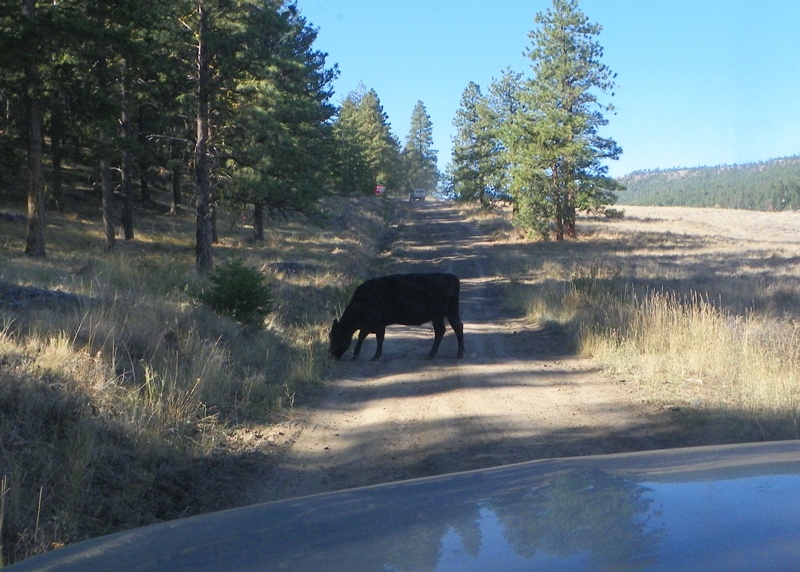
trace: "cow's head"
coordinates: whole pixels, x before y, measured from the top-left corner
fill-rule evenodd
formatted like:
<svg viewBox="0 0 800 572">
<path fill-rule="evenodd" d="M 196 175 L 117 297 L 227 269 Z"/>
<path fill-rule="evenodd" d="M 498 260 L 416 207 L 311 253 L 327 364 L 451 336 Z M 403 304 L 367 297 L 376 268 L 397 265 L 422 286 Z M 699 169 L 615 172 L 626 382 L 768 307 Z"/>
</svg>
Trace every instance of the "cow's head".
<svg viewBox="0 0 800 572">
<path fill-rule="evenodd" d="M 336 359 L 340 359 L 348 349 L 352 340 L 352 333 L 348 334 L 345 330 L 344 326 L 336 319 L 333 322 L 329 335 L 331 355 Z"/>
</svg>

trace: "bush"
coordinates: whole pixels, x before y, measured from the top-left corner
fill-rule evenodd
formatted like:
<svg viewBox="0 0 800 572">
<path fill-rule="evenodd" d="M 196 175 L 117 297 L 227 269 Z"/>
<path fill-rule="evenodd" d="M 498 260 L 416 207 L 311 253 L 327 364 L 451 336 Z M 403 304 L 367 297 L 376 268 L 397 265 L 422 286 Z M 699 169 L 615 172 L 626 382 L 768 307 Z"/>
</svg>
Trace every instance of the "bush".
<svg viewBox="0 0 800 572">
<path fill-rule="evenodd" d="M 272 290 L 261 273 L 254 269 L 246 266 L 239 260 L 233 260 L 219 266 L 210 277 L 212 284 L 211 291 L 201 294 L 201 300 L 217 313 L 228 315 L 243 324 L 261 326 L 264 317 L 271 312 L 273 304 Z"/>
</svg>

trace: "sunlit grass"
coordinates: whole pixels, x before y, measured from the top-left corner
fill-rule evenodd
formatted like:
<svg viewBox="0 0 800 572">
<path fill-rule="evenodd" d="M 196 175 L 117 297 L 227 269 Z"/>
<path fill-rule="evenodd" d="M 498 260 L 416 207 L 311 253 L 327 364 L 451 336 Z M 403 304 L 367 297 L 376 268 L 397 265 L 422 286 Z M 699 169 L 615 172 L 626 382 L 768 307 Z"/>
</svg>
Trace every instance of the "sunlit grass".
<svg viewBox="0 0 800 572">
<path fill-rule="evenodd" d="M 575 335 L 580 353 L 597 361 L 606 371 L 624 381 L 640 384 L 643 398 L 652 405 L 680 407 L 717 416 L 729 412 L 728 418 L 751 419 L 763 438 L 798 438 L 797 424 L 800 411 L 800 330 L 796 317 L 800 311 L 794 295 L 777 290 L 775 282 L 758 276 L 714 279 L 710 272 L 686 278 L 686 272 L 657 273 L 653 263 L 626 265 L 626 258 L 636 254 L 628 251 L 602 264 L 576 259 L 570 264 L 548 262 L 532 268 L 528 276 L 509 287 L 509 300 L 533 321 L 546 327 L 559 327 Z M 692 281 L 705 291 L 685 289 Z M 738 427 L 717 429 L 735 435 Z"/>
<path fill-rule="evenodd" d="M 88 536 L 152 522 L 156 514 L 183 515 L 197 505 L 217 508 L 226 493 L 207 486 L 201 491 L 185 490 L 175 499 L 160 481 L 194 459 L 213 459 L 215 450 L 226 443 L 228 432 L 243 423 L 266 423 L 303 399 L 304 389 L 319 382 L 327 370 L 327 326 L 346 292 L 368 273 L 386 229 L 386 204 L 337 197 L 322 204 L 317 219 L 294 218 L 273 220 L 263 243 L 252 240 L 249 228 L 229 226 L 214 251 L 218 262 L 235 257 L 263 273 L 275 295 L 276 307 L 260 329 L 245 327 L 202 306 L 198 295 L 209 284 L 194 272 L 193 216 L 140 215 L 135 241 L 118 241 L 113 251 L 105 252 L 99 221 L 72 214 L 49 217 L 50 231 L 59 231 L 45 260 L 28 259 L 15 251 L 23 247 L 7 224 L 0 230 L 0 283 L 38 289 L 45 297 L 0 306 L 0 475 L 3 479 L 2 562 L 10 562 Z M 285 263 L 298 272 L 280 272 Z"/>
<path fill-rule="evenodd" d="M 640 296 L 630 295 L 620 300 L 606 299 L 605 311 L 596 313 L 593 321 L 580 324 L 584 352 L 607 363 L 616 370 L 628 374 L 637 373 L 650 384 L 680 385 L 689 382 L 704 390 L 695 392 L 703 395 L 707 406 L 742 408 L 755 414 L 760 409 L 768 408 L 783 413 L 797 415 L 798 380 L 798 351 L 795 326 L 750 312 L 745 316 L 733 316 L 709 300 L 698 295 L 686 300 L 672 294 L 653 292 Z"/>
</svg>

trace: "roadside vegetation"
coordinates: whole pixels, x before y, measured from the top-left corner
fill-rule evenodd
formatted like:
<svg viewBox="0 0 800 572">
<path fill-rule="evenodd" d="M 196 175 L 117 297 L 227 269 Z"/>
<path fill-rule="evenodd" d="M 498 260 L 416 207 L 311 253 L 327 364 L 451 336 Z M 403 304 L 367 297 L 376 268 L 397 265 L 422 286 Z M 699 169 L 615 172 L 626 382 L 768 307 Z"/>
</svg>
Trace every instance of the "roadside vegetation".
<svg viewBox="0 0 800 572">
<path fill-rule="evenodd" d="M 365 277 L 384 240 L 391 203 L 381 199 L 338 199 L 322 202 L 317 215 L 275 220 L 262 243 L 231 214 L 220 213 L 228 231 L 216 248 L 221 270 L 243 268 L 264 279 L 256 293 L 269 292 L 268 311 L 241 321 L 203 301 L 216 286 L 212 278 L 194 272 L 192 238 L 193 216 L 138 212 L 142 224 L 136 243 L 119 244 L 112 253 L 104 252 L 102 232 L 92 213 L 50 214 L 50 228 L 60 228 L 62 240 L 52 242 L 46 260 L 20 255 L 25 219 L 10 217 L 0 225 L 0 515 L 3 562 L 7 563 L 86 537 L 230 506 L 248 485 L 245 475 L 256 477 L 254 453 L 237 449 L 237 433 L 282 417 L 302 392 L 314 389 L 327 365 L 327 325 L 355 282 Z"/>
<path fill-rule="evenodd" d="M 598 360 L 622 379 L 631 376 L 645 384 L 651 397 L 671 407 L 682 407 L 699 412 L 708 411 L 721 414 L 734 411 L 746 416 L 740 426 L 717 427 L 730 441 L 760 439 L 767 440 L 800 438 L 800 429 L 797 425 L 800 401 L 800 349 L 797 324 L 780 314 L 751 310 L 738 315 L 725 308 L 722 303 L 697 292 L 686 295 L 654 290 L 638 293 L 593 291 L 594 285 L 576 286 L 573 280 L 572 292 L 577 304 L 595 308 L 580 323 L 581 348 L 583 353 Z"/>
<path fill-rule="evenodd" d="M 780 240 L 785 231 L 790 242 L 800 228 L 800 221 L 794 213 L 752 213 L 718 210 L 718 235 L 694 234 L 705 226 L 708 209 L 683 209 L 685 220 L 660 221 L 660 208 L 639 207 L 638 215 L 613 222 L 587 221 L 588 240 L 558 250 L 534 244 L 519 247 L 518 253 L 527 252 L 528 265 L 519 257 L 513 265 L 508 297 L 532 322 L 560 330 L 573 350 L 598 362 L 609 374 L 641 393 L 646 404 L 675 411 L 678 420 L 696 428 L 705 443 L 800 438 L 800 269 L 792 253 L 796 245 Z M 758 221 L 772 232 L 758 241 Z"/>
<path fill-rule="evenodd" d="M 239 502 L 265 460 L 263 448 L 245 446 L 241 436 L 260 432 L 311 396 L 328 369 L 327 328 L 358 282 L 379 270 L 394 224 L 402 224 L 406 203 L 374 197 L 336 198 L 322 202 L 316 216 L 273 220 L 263 241 L 254 241 L 238 215 L 221 213 L 227 231 L 217 248 L 220 268 L 254 268 L 270 291 L 269 312 L 257 320 L 238 320 L 202 302 L 215 281 L 194 271 L 190 214 L 174 216 L 141 211 L 139 239 L 105 253 L 101 231 L 90 213 L 52 214 L 50 224 L 65 231 L 44 260 L 21 255 L 19 231 L 25 220 L 11 218 L 0 224 L 0 435 L 2 554 L 6 563 L 80 539 L 145 524 L 229 507 Z M 507 302 L 540 326 L 560 332 L 566 351 L 595 359 L 607 373 L 641 396 L 644 406 L 672 411 L 686 429 L 687 444 L 798 438 L 800 275 L 790 244 L 747 239 L 750 229 L 739 219 L 726 224 L 743 236 L 692 234 L 712 217 L 707 209 L 680 224 L 660 218 L 662 209 L 640 210 L 616 220 L 585 219 L 582 241 L 530 242 L 513 226 L 509 212 L 472 207 L 463 212 L 491 230 L 496 249 L 492 262 L 506 286 Z M 780 221 L 781 236 L 797 236 L 790 213 L 750 213 L 772 227 Z"/>
</svg>

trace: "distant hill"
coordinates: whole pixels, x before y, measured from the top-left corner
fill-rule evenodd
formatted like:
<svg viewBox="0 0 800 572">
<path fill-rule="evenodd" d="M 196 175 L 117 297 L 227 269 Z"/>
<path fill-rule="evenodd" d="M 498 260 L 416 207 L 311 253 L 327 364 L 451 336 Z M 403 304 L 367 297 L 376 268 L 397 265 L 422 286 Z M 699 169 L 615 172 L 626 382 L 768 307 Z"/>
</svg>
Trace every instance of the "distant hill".
<svg viewBox="0 0 800 572">
<path fill-rule="evenodd" d="M 617 180 L 628 189 L 618 194 L 620 205 L 713 207 L 755 210 L 800 210 L 800 155 L 763 162 L 728 166 L 702 167 L 644 171 L 636 171 Z"/>
</svg>

